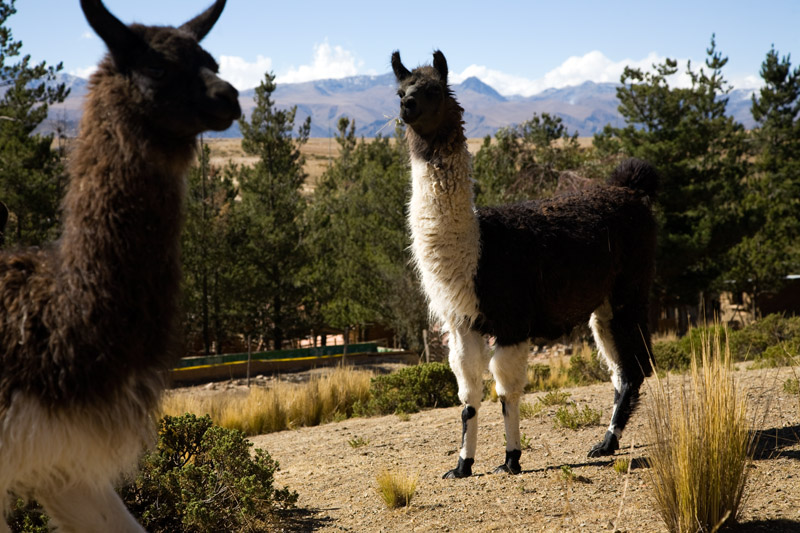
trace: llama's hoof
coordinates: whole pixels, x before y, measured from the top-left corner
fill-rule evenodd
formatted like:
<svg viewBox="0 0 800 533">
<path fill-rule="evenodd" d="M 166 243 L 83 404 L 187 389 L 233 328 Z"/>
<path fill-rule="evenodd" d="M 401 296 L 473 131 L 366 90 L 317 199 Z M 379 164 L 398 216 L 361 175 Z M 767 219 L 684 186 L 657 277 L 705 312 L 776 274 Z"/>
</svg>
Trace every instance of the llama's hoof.
<svg viewBox="0 0 800 533">
<path fill-rule="evenodd" d="M 472 475 L 472 466 L 474 462 L 474 458 L 464 459 L 459 456 L 458 464 L 456 468 L 445 473 L 442 477 L 444 479 L 455 479 L 469 477 Z"/>
<path fill-rule="evenodd" d="M 494 474 L 505 473 L 515 475 L 519 474 L 521 471 L 519 460 L 521 456 L 521 450 L 514 450 L 510 451 L 506 451 L 506 459 L 505 463 L 497 467 L 493 472 Z"/>
<path fill-rule="evenodd" d="M 599 457 L 613 455 L 619 448 L 619 443 L 615 434 L 611 431 L 607 431 L 604 440 L 591 448 L 588 454 L 588 457 Z"/>
</svg>

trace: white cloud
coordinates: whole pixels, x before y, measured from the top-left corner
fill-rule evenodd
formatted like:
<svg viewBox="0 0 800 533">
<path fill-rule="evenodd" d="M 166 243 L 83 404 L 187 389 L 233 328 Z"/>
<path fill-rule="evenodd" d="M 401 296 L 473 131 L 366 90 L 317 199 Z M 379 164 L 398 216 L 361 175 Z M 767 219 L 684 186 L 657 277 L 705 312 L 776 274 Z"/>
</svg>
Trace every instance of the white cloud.
<svg viewBox="0 0 800 533">
<path fill-rule="evenodd" d="M 228 56 L 222 55 L 219 62 L 220 68 L 220 76 L 239 90 L 243 90 L 258 86 L 264 78 L 266 72 L 272 69 L 272 59 L 264 56 L 258 55 L 254 63 L 237 56 Z"/>
<path fill-rule="evenodd" d="M 600 82 L 618 82 L 625 67 L 639 68 L 645 72 L 651 72 L 654 64 L 662 63 L 665 59 L 654 52 L 639 60 L 625 59 L 614 62 L 599 51 L 591 51 L 584 55 L 570 57 L 559 66 L 537 79 L 532 79 L 511 75 L 479 65 L 471 65 L 460 73 L 451 73 L 450 78 L 453 83 L 458 83 L 471 76 L 477 77 L 504 95 L 514 95 L 531 96 L 549 88 L 558 88 L 577 85 L 587 81 Z M 686 73 L 686 60 L 678 60 L 678 73 L 669 81 L 672 86 L 685 87 L 690 85 L 690 79 Z"/>
<path fill-rule="evenodd" d="M 97 69 L 97 65 L 93 65 L 87 67 L 70 70 L 68 73 L 79 78 L 88 79 L 93 72 Z"/>
<path fill-rule="evenodd" d="M 297 83 L 321 79 L 334 79 L 357 75 L 363 65 L 363 61 L 357 61 L 352 53 L 337 45 L 332 47 L 327 41 L 314 45 L 313 61 L 311 65 L 302 65 L 298 67 L 291 67 L 287 73 L 277 76 L 276 83 Z"/>
<path fill-rule="evenodd" d="M 97 38 L 96 37 L 96 36 L 93 32 L 89 31 L 85 31 L 81 36 L 81 39 L 89 40 Z"/>
</svg>

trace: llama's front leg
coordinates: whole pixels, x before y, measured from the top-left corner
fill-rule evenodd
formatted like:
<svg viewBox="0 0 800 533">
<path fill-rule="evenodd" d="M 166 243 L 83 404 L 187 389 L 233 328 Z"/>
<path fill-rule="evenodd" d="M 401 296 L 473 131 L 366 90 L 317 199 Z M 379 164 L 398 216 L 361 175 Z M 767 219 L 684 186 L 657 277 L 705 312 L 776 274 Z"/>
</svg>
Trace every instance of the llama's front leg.
<svg viewBox="0 0 800 533">
<path fill-rule="evenodd" d="M 445 473 L 442 478 L 462 478 L 471 476 L 477 444 L 477 435 L 478 427 L 477 414 L 481 403 L 483 391 L 483 373 L 487 365 L 485 341 L 481 335 L 466 328 L 452 328 L 450 335 L 450 349 L 449 362 L 458 382 L 459 398 L 464 406 L 461 414 L 462 428 L 462 440 L 458 463 L 456 468 Z"/>
<path fill-rule="evenodd" d="M 107 533 L 112 531 L 116 533 L 147 533 L 144 529 L 137 523 L 111 485 L 100 488 L 93 488 L 83 484 L 78 484 L 57 492 L 51 492 L 36 494 L 37 498 L 56 525 L 58 533 Z"/>
<path fill-rule="evenodd" d="M 495 378 L 496 384 L 496 391 L 502 404 L 506 439 L 505 462 L 495 469 L 493 473 L 502 473 L 519 474 L 522 470 L 519 462 L 521 455 L 521 443 L 519 421 L 519 403 L 527 381 L 528 342 L 507 346 L 497 346 L 490 363 L 490 369 Z"/>
</svg>

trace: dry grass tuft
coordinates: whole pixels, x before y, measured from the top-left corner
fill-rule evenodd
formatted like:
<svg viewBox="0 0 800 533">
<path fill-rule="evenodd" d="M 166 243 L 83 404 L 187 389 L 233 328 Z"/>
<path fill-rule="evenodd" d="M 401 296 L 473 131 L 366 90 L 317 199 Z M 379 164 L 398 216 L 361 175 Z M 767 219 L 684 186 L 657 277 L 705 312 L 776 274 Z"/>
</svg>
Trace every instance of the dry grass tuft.
<svg viewBox="0 0 800 533">
<path fill-rule="evenodd" d="M 226 428 L 242 430 L 246 435 L 256 435 L 304 426 L 311 426 L 341 419 L 352 414 L 352 408 L 358 402 L 367 402 L 370 392 L 371 372 L 344 367 L 339 367 L 327 373 L 313 378 L 306 383 L 298 384 L 279 382 L 269 388 L 254 388 L 245 394 L 218 395 L 210 397 L 200 397 L 182 394 L 170 394 L 166 396 L 162 405 L 163 414 L 177 416 L 188 412 L 198 415 L 208 414 L 215 423 Z"/>
<path fill-rule="evenodd" d="M 733 368 L 727 338 L 723 349 L 718 333 L 715 338 L 704 338 L 701 347 L 701 361 L 693 352 L 691 370 L 679 388 L 670 392 L 660 378 L 656 378 L 656 385 L 648 396 L 647 406 L 650 437 L 653 443 L 650 459 L 653 493 L 657 508 L 669 530 L 673 532 L 712 532 L 735 520 L 740 512 L 754 443 L 746 416 L 746 396 L 738 394 L 733 377 Z"/>
<path fill-rule="evenodd" d="M 384 470 L 377 478 L 378 488 L 380 495 L 388 507 L 392 509 L 409 506 L 416 490 L 418 476 L 412 476 L 402 472 L 392 472 L 388 470 Z"/>
</svg>

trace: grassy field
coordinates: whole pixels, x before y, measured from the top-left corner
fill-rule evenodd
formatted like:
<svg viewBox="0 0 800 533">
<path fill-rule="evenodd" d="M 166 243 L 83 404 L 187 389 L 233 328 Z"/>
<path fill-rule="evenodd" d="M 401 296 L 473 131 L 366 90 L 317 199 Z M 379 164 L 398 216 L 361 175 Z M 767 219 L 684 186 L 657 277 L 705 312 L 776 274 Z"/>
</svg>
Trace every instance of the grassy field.
<svg viewBox="0 0 800 533">
<path fill-rule="evenodd" d="M 312 138 L 300 149 L 306 159 L 305 170 L 309 176 L 308 187 L 312 189 L 321 176 L 338 154 L 338 144 L 334 138 Z M 256 157 L 248 156 L 241 150 L 241 138 L 213 138 L 204 140 L 209 146 L 211 150 L 211 165 L 223 166 L 230 161 L 236 164 L 242 164 L 251 165 L 257 161 Z M 483 138 L 468 139 L 468 147 L 471 153 L 475 154 L 482 144 Z"/>
</svg>

